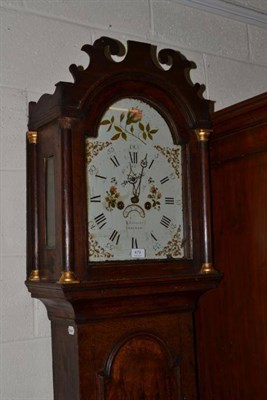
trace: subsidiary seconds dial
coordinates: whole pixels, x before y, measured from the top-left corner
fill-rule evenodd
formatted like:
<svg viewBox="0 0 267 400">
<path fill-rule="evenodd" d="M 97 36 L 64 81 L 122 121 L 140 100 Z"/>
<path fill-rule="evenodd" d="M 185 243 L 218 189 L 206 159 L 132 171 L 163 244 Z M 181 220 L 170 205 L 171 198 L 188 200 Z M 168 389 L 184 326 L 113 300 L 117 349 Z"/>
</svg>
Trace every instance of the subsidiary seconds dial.
<svg viewBox="0 0 267 400">
<path fill-rule="evenodd" d="M 146 103 L 136 99 L 123 99 L 110 107 L 102 119 L 99 129 L 99 133 L 96 139 L 87 138 L 86 144 L 87 170 L 88 233 L 89 247 L 89 261 L 179 258 L 184 256 L 182 247 L 183 237 L 183 212 L 182 187 L 181 146 L 173 144 L 171 133 L 165 121 L 157 111 Z"/>
</svg>

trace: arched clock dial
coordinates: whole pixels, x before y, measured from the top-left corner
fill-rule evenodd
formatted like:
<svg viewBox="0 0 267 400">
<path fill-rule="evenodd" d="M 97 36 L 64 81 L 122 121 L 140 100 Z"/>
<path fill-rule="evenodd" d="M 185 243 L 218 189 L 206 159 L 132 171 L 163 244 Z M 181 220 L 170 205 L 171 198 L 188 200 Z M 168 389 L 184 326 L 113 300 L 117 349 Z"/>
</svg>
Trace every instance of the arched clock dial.
<svg viewBox="0 0 267 400">
<path fill-rule="evenodd" d="M 183 244 L 183 213 L 182 188 L 181 145 L 175 145 L 169 128 L 166 122 L 158 112 L 146 102 L 130 98 L 125 98 L 115 103 L 107 110 L 100 123 L 97 138 L 86 138 L 87 177 L 88 228 L 89 246 L 89 261 L 184 258 Z"/>
</svg>

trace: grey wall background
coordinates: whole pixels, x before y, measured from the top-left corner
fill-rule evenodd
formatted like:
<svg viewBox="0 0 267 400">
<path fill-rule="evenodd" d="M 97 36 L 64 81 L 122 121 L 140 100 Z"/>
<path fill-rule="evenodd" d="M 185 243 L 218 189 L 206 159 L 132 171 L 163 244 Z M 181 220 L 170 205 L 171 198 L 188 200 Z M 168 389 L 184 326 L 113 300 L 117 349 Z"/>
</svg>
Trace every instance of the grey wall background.
<svg viewBox="0 0 267 400">
<path fill-rule="evenodd" d="M 1 144 L 0 155 L 1 247 L 0 256 L 1 330 L 0 399 L 5 400 L 53 400 L 50 328 L 44 307 L 39 301 L 32 300 L 23 283 L 25 278 L 26 232 L 25 191 L 26 174 L 25 167 L 25 135 L 27 127 L 28 102 L 37 100 L 44 93 L 53 93 L 54 84 L 61 80 L 73 81 L 67 67 L 73 63 L 88 66 L 88 57 L 79 50 L 84 43 L 92 43 L 102 35 L 114 37 L 125 43 L 127 39 L 151 42 L 161 48 L 170 47 L 178 50 L 198 65 L 191 75 L 192 81 L 206 84 L 205 97 L 216 101 L 216 110 L 267 91 L 267 0 L 235 0 L 231 1 L 213 0 L 72 0 L 0 0 L 0 110 Z"/>
</svg>

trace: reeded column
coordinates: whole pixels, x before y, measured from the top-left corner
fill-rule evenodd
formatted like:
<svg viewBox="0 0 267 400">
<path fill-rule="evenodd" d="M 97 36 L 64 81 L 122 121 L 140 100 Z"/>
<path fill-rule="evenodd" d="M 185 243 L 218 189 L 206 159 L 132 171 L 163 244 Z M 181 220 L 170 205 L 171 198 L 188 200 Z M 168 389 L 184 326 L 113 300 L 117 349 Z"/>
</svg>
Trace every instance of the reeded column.
<svg viewBox="0 0 267 400">
<path fill-rule="evenodd" d="M 79 282 L 76 277 L 72 269 L 74 265 L 74 241 L 73 234 L 74 230 L 73 215 L 72 188 L 72 145 L 71 141 L 72 127 L 73 119 L 65 117 L 60 119 L 61 134 L 62 140 L 62 166 L 61 170 L 62 172 L 62 205 L 63 241 L 62 239 L 63 247 L 62 251 L 63 257 L 63 268 L 61 276 L 58 283 L 62 284 L 77 283 Z"/>
<path fill-rule="evenodd" d="M 38 183 L 37 170 L 37 138 L 38 136 L 36 131 L 27 131 L 27 145 L 26 143 L 27 150 L 27 201 L 28 205 L 27 207 L 28 211 L 27 220 L 27 272 L 31 271 L 27 277 L 28 281 L 39 281 L 40 279 L 39 271 L 38 248 L 38 194 L 37 187 Z"/>
<path fill-rule="evenodd" d="M 210 187 L 209 164 L 208 142 L 210 134 L 213 131 L 210 129 L 196 129 L 195 132 L 199 143 L 200 151 L 200 160 L 201 184 L 202 208 L 201 212 L 203 216 L 202 228 L 203 248 L 203 261 L 201 266 L 200 273 L 213 273 L 217 271 L 213 268 L 212 257 L 211 232 L 211 215 L 210 210 L 211 210 Z"/>
</svg>

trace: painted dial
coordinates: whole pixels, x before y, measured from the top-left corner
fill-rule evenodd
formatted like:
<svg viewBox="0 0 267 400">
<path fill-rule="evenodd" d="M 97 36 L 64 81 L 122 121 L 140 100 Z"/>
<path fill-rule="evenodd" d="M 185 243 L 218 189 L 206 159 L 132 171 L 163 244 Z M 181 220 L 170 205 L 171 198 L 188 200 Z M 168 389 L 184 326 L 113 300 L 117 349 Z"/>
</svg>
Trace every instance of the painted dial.
<svg viewBox="0 0 267 400">
<path fill-rule="evenodd" d="M 111 106 L 104 115 L 100 123 L 97 138 L 86 138 L 87 178 L 88 229 L 89 251 L 89 261 L 97 262 L 111 260 L 184 258 L 184 253 L 182 245 L 183 239 L 182 167 L 181 162 L 181 145 L 174 145 L 170 129 L 161 114 L 147 103 L 138 99 L 124 98 Z"/>
</svg>

